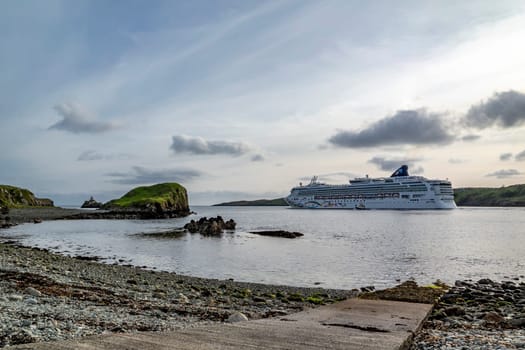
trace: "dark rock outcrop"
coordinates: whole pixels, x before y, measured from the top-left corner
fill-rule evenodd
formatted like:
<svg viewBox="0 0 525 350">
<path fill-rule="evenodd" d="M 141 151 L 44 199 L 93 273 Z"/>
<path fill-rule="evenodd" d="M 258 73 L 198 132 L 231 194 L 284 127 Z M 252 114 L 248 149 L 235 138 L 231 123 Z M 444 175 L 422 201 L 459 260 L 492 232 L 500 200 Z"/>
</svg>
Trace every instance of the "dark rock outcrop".
<svg viewBox="0 0 525 350">
<path fill-rule="evenodd" d="M 225 222 L 221 216 L 217 216 L 216 218 L 211 218 L 201 217 L 198 221 L 192 220 L 183 227 L 191 233 L 200 233 L 204 235 L 219 235 L 225 231 L 223 230 L 235 230 L 236 225 L 235 220 L 231 219 Z"/>
<path fill-rule="evenodd" d="M 297 232 L 292 232 L 281 230 L 271 230 L 267 231 L 253 231 L 249 233 L 251 233 L 260 235 L 265 236 L 278 237 L 287 238 L 291 238 L 291 239 L 299 237 L 304 236 L 304 234 Z"/>
<path fill-rule="evenodd" d="M 98 202 L 91 196 L 89 200 L 87 200 L 82 204 L 81 208 L 92 208 L 97 209 L 102 207 L 103 203 Z"/>
</svg>

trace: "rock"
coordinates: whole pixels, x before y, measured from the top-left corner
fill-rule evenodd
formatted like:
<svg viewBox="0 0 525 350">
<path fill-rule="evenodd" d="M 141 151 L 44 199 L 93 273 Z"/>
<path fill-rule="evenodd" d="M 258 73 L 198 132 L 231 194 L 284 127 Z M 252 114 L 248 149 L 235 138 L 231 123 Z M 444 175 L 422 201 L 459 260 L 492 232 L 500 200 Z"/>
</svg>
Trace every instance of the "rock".
<svg viewBox="0 0 525 350">
<path fill-rule="evenodd" d="M 493 283 L 493 281 L 489 279 L 481 279 L 476 283 L 486 285 L 492 285 Z"/>
<path fill-rule="evenodd" d="M 191 233 L 196 233 L 198 232 L 204 235 L 220 235 L 225 230 L 229 230 L 234 229 L 236 225 L 235 221 L 231 219 L 225 222 L 221 216 L 217 216 L 216 218 L 212 218 L 202 217 L 198 221 L 192 220 L 183 227 Z"/>
<path fill-rule="evenodd" d="M 272 230 L 268 231 L 252 231 L 249 233 L 265 236 L 278 237 L 287 238 L 291 238 L 291 239 L 299 237 L 304 236 L 304 234 L 297 232 L 292 232 L 281 230 Z"/>
<path fill-rule="evenodd" d="M 465 309 L 460 306 L 452 306 L 447 308 L 446 308 L 443 310 L 446 314 L 448 316 L 462 316 L 466 314 Z"/>
<path fill-rule="evenodd" d="M 9 340 L 11 345 L 22 344 L 32 343 L 37 341 L 39 339 L 31 333 L 31 331 L 25 329 L 21 329 L 15 333 L 10 335 Z"/>
<path fill-rule="evenodd" d="M 23 299 L 24 298 L 20 295 L 11 295 L 7 298 L 11 301 L 22 301 Z"/>
<path fill-rule="evenodd" d="M 525 318 L 515 318 L 517 319 L 512 319 L 508 321 L 511 326 L 518 328 L 525 328 Z"/>
<path fill-rule="evenodd" d="M 366 287 L 362 287 L 360 288 L 362 292 L 372 292 L 376 289 L 375 288 L 374 286 L 364 286 Z"/>
<path fill-rule="evenodd" d="M 82 205 L 81 208 L 97 208 L 95 209 L 101 208 L 103 204 L 99 202 L 97 202 L 91 195 L 90 199 L 86 200 Z"/>
<path fill-rule="evenodd" d="M 189 304 L 190 302 L 189 298 L 183 294 L 181 293 L 179 293 L 177 301 L 182 304 Z"/>
<path fill-rule="evenodd" d="M 227 322 L 232 323 L 247 321 L 248 321 L 248 317 L 242 313 L 240 312 L 235 312 L 228 317 Z"/>
<path fill-rule="evenodd" d="M 505 320 L 501 315 L 496 312 L 492 311 L 491 311 L 489 312 L 488 312 L 484 315 L 483 320 L 490 323 L 499 324 L 505 321 Z"/>
<path fill-rule="evenodd" d="M 32 296 L 38 297 L 41 296 L 41 292 L 36 289 L 32 287 L 27 287 L 24 291 L 24 293 L 28 294 Z"/>
</svg>

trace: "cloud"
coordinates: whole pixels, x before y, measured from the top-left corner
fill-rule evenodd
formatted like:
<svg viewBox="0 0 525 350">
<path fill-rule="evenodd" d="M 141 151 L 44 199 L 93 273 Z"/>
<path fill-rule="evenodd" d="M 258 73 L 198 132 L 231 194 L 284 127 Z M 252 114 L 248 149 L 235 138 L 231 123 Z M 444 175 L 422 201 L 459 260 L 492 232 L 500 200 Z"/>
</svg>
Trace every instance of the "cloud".
<svg viewBox="0 0 525 350">
<path fill-rule="evenodd" d="M 265 160 L 264 156 L 263 156 L 260 154 L 256 154 L 251 157 L 251 161 L 256 162 L 263 161 Z"/>
<path fill-rule="evenodd" d="M 409 168 L 409 174 L 411 173 L 416 174 L 424 173 L 424 169 L 421 167 L 415 167 L 415 163 L 423 160 L 416 158 L 409 159 L 411 158 L 397 158 L 387 159 L 383 157 L 373 157 L 367 162 L 377 166 L 384 171 L 390 171 L 392 172 L 399 168 L 402 165 L 407 165 Z M 412 167 L 414 169 L 410 169 Z"/>
<path fill-rule="evenodd" d="M 79 161 L 85 161 L 106 160 L 113 160 L 132 159 L 133 157 L 132 155 L 123 153 L 115 154 L 103 154 L 93 150 L 87 150 L 79 155 L 77 159 Z"/>
<path fill-rule="evenodd" d="M 466 160 L 454 158 L 452 158 L 447 161 L 451 164 L 462 164 L 467 162 Z"/>
<path fill-rule="evenodd" d="M 329 139 L 330 143 L 338 147 L 355 148 L 394 145 L 406 145 L 445 144 L 453 141 L 454 136 L 448 133 L 448 127 L 442 118 L 441 114 L 433 113 L 429 113 L 424 109 L 406 110 L 396 112 L 393 116 L 386 117 L 372 124 L 366 129 L 359 131 L 339 131 Z"/>
<path fill-rule="evenodd" d="M 516 153 L 515 160 L 518 161 L 525 161 L 525 150 L 523 150 L 523 151 L 517 154 Z"/>
<path fill-rule="evenodd" d="M 474 141 L 480 139 L 481 137 L 480 135 L 470 134 L 468 135 L 464 135 L 466 136 L 461 137 L 461 140 L 467 142 Z"/>
<path fill-rule="evenodd" d="M 486 175 L 484 176 L 488 177 L 507 178 L 514 176 L 521 175 L 523 174 L 523 173 L 515 169 L 502 169 Z"/>
<path fill-rule="evenodd" d="M 512 158 L 512 153 L 504 153 L 500 155 L 499 159 L 502 161 L 506 161 L 510 160 L 511 156 Z"/>
<path fill-rule="evenodd" d="M 101 122 L 90 120 L 91 119 L 86 112 L 82 111 L 79 107 L 72 104 L 65 103 L 57 105 L 54 108 L 63 119 L 49 127 L 50 130 L 54 129 L 66 131 L 74 133 L 100 133 L 109 131 L 117 128 L 117 124 L 111 123 Z"/>
<path fill-rule="evenodd" d="M 225 154 L 234 156 L 238 156 L 248 152 L 252 149 L 248 145 L 240 142 L 222 141 L 208 141 L 201 137 L 194 137 L 183 135 L 176 135 L 172 137 L 172 144 L 169 148 L 176 153 L 186 153 L 200 155 L 210 155 Z"/>
<path fill-rule="evenodd" d="M 512 90 L 504 92 L 496 93 L 486 101 L 482 101 L 475 105 L 471 106 L 464 118 L 465 125 L 479 129 L 483 129 L 495 125 L 504 128 L 508 128 L 521 125 L 525 123 L 525 94 Z"/>
<path fill-rule="evenodd" d="M 150 184 L 166 182 L 178 182 L 182 183 L 189 182 L 195 178 L 202 176 L 200 171 L 189 169 L 175 169 L 151 170 L 137 166 L 133 166 L 130 172 L 126 173 L 115 172 L 106 174 L 107 176 L 115 178 L 109 182 L 120 184 L 132 185 L 141 184 Z"/>
</svg>

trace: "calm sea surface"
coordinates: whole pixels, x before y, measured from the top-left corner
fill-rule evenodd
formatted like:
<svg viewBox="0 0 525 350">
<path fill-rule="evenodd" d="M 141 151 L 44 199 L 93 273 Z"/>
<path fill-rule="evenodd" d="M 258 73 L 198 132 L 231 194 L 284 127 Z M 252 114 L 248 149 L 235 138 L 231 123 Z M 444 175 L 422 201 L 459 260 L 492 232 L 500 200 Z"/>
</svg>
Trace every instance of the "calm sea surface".
<svg viewBox="0 0 525 350">
<path fill-rule="evenodd" d="M 464 208 L 448 211 L 406 211 L 304 210 L 279 207 L 192 207 L 198 214 L 186 218 L 154 221 L 121 221 L 111 220 L 59 221 L 20 225 L 1 232 L 2 238 L 15 238 L 23 244 L 45 248 L 69 255 L 101 256 L 108 263 L 119 262 L 201 277 L 302 286 L 320 285 L 329 288 L 353 288 L 369 285 L 380 287 L 393 286 L 397 281 L 412 278 L 421 283 L 429 283 L 439 278 L 449 283 L 459 279 L 487 277 L 497 279 L 525 275 L 525 208 Z M 176 238 L 145 238 L 138 234 L 165 230 L 182 226 L 191 219 L 220 215 L 225 219 L 233 218 L 237 223 L 236 233 L 226 233 L 219 237 L 205 237 L 198 234 L 184 234 Z M 251 230 L 281 229 L 302 232 L 306 236 L 296 239 L 264 237 L 247 233 Z"/>
</svg>

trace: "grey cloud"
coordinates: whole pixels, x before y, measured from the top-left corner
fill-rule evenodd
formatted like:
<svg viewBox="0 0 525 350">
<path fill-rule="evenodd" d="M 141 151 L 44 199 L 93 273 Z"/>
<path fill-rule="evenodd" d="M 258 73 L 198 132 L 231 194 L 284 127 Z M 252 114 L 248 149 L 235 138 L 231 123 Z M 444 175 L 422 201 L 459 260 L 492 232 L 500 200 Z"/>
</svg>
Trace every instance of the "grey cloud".
<svg viewBox="0 0 525 350">
<path fill-rule="evenodd" d="M 189 169 L 176 169 L 150 170 L 142 167 L 136 166 L 132 167 L 131 171 L 126 173 L 116 172 L 106 174 L 107 176 L 115 178 L 110 181 L 110 182 L 118 184 L 134 185 L 139 184 L 149 184 L 165 182 L 179 182 L 183 183 L 188 182 L 203 175 L 200 171 Z"/>
<path fill-rule="evenodd" d="M 466 135 L 461 138 L 462 141 L 467 141 L 465 142 L 473 141 L 477 140 L 481 138 L 481 136 L 473 134 L 468 134 L 470 135 Z"/>
<path fill-rule="evenodd" d="M 117 128 L 117 125 L 110 123 L 94 121 L 83 111 L 77 106 L 68 103 L 57 105 L 54 108 L 63 119 L 49 127 L 49 129 L 54 129 L 66 131 L 74 133 L 102 133 Z"/>
<path fill-rule="evenodd" d="M 393 172 L 397 169 L 402 165 L 407 165 L 409 168 L 409 174 L 419 174 L 425 171 L 422 167 L 415 167 L 415 163 L 422 161 L 422 159 L 415 158 L 409 159 L 411 158 L 397 158 L 387 159 L 383 157 L 373 157 L 367 162 L 377 166 L 384 171 L 388 171 Z"/>
<path fill-rule="evenodd" d="M 208 141 L 201 137 L 194 137 L 182 135 L 176 135 L 172 137 L 172 144 L 169 148 L 176 153 L 186 153 L 200 155 L 211 155 L 224 154 L 238 156 L 246 153 L 250 151 L 250 147 L 244 143 L 227 141 Z"/>
<path fill-rule="evenodd" d="M 464 118 L 465 125 L 479 129 L 483 129 L 495 125 L 504 128 L 519 126 L 525 123 L 525 94 L 512 90 L 504 92 L 496 93 L 486 101 L 483 101 L 471 107 Z"/>
<path fill-rule="evenodd" d="M 264 156 L 263 156 L 260 154 L 256 154 L 251 157 L 251 161 L 256 162 L 263 161 L 265 160 Z"/>
<path fill-rule="evenodd" d="M 516 153 L 515 160 L 518 161 L 525 161 L 525 150 L 523 150 L 523 151 L 517 154 Z"/>
<path fill-rule="evenodd" d="M 523 174 L 523 173 L 515 169 L 502 169 L 486 175 L 484 176 L 488 177 L 507 178 L 514 176 L 521 175 Z"/>
<path fill-rule="evenodd" d="M 447 161 L 451 164 L 462 164 L 468 162 L 465 160 L 460 159 L 452 158 Z"/>
<path fill-rule="evenodd" d="M 454 141 L 454 136 L 448 133 L 446 124 L 443 119 L 443 115 L 435 113 L 429 113 L 424 109 L 417 110 L 409 110 L 399 111 L 392 116 L 386 117 L 372 124 L 366 129 L 359 131 L 339 131 L 329 139 L 330 143 L 339 147 L 356 148 L 380 146 L 393 145 L 406 145 L 445 144 Z"/>
<path fill-rule="evenodd" d="M 512 153 L 504 153 L 500 155 L 499 159 L 502 161 L 506 161 L 510 160 L 511 156 L 512 158 Z"/>
<path fill-rule="evenodd" d="M 103 154 L 93 150 L 89 150 L 80 154 L 77 159 L 79 161 L 85 161 L 108 160 L 113 160 L 132 159 L 133 157 L 132 155 L 123 153 L 115 154 Z"/>
</svg>

